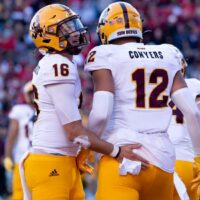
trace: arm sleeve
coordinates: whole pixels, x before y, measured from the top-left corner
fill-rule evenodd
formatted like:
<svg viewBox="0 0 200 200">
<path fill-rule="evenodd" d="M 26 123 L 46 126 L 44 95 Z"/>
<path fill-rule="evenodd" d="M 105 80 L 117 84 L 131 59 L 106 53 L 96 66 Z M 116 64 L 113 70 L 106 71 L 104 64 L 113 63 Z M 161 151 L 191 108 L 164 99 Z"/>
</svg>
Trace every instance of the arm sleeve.
<svg viewBox="0 0 200 200">
<path fill-rule="evenodd" d="M 66 84 L 62 83 L 64 84 L 53 84 L 46 86 L 46 90 L 48 94 L 51 98 L 55 107 L 55 111 L 56 111 L 58 117 L 63 125 L 70 123 L 74 121 L 77 121 L 81 119 L 81 117 L 78 109 L 76 96 L 75 95 L 75 85 L 73 84 Z"/>
<path fill-rule="evenodd" d="M 172 97 L 172 100 L 180 110 L 183 114 L 186 120 L 187 126 L 190 136 L 192 140 L 194 150 L 197 155 L 200 155 L 200 112 L 188 88 L 183 88 L 174 92 L 171 97 Z"/>
<path fill-rule="evenodd" d="M 88 128 L 94 132 L 100 137 L 106 127 L 108 121 L 112 113 L 113 109 L 113 102 L 114 96 L 111 92 L 105 91 L 98 91 L 94 93 L 92 109 L 89 115 L 88 126 Z"/>
</svg>

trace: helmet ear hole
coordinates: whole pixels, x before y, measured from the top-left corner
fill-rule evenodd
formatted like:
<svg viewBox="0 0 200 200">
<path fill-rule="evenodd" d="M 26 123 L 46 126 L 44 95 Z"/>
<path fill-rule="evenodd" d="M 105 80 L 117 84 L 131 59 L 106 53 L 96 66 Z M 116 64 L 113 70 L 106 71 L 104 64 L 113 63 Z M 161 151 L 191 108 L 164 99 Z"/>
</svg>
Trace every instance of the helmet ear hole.
<svg viewBox="0 0 200 200">
<path fill-rule="evenodd" d="M 61 41 L 59 44 L 61 48 L 65 48 L 66 46 L 66 41 Z"/>
<path fill-rule="evenodd" d="M 48 43 L 52 40 L 48 39 L 43 39 L 44 44 L 45 43 Z"/>
</svg>

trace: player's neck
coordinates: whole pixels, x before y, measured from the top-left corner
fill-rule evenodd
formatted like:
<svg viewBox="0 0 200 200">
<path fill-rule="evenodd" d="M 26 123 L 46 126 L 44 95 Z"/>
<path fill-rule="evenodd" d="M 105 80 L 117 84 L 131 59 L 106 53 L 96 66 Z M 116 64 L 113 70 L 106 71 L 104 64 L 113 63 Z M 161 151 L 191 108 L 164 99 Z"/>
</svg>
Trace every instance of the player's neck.
<svg viewBox="0 0 200 200">
<path fill-rule="evenodd" d="M 73 57 L 74 56 L 66 52 L 65 53 L 61 53 L 61 55 L 67 58 L 71 61 L 72 61 Z"/>
<path fill-rule="evenodd" d="M 131 42 L 136 43 L 138 42 L 136 38 L 120 38 L 122 39 L 117 39 L 111 42 L 111 44 L 121 45 L 127 43 L 133 43 Z"/>
</svg>

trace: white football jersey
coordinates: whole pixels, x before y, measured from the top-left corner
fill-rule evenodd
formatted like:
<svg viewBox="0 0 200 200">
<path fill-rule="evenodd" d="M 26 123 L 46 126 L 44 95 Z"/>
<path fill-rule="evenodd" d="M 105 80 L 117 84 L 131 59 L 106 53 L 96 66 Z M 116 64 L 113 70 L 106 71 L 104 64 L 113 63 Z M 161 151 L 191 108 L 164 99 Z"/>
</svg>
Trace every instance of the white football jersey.
<svg viewBox="0 0 200 200">
<path fill-rule="evenodd" d="M 32 132 L 33 124 L 32 119 L 34 112 L 32 108 L 27 104 L 18 104 L 20 105 L 15 105 L 12 109 L 9 114 L 9 118 L 12 119 L 14 119 L 18 121 L 19 127 L 17 136 L 15 144 L 13 151 L 13 158 L 15 163 L 18 163 L 22 155 L 29 149 L 31 141 L 30 140 Z"/>
<path fill-rule="evenodd" d="M 183 115 L 179 109 L 174 105 L 172 101 L 169 103 L 173 110 L 173 115 L 168 131 L 170 138 L 175 147 L 176 157 L 177 160 L 181 160 L 190 161 L 192 162 L 194 157 L 194 153 L 190 136 L 189 135 L 186 123 Z M 197 96 L 200 95 L 200 81 L 196 79 L 185 79 L 185 80 L 192 95 L 195 100 Z"/>
<path fill-rule="evenodd" d="M 116 144 L 122 144 L 128 142 L 133 143 L 133 141 L 143 143 L 144 149 L 137 151 L 155 165 L 167 171 L 172 172 L 175 158 L 173 148 L 166 133 L 168 128 L 172 112 L 168 105 L 168 100 L 175 75 L 181 68 L 181 61 L 177 50 L 174 46 L 165 44 L 161 45 L 145 45 L 142 43 L 127 43 L 122 45 L 103 45 L 93 48 L 88 55 L 85 70 L 90 71 L 101 69 L 107 69 L 111 70 L 113 76 L 115 87 L 114 106 L 112 115 L 104 132 L 102 138 Z"/>
<path fill-rule="evenodd" d="M 77 154 L 78 146 L 75 146 L 72 142 L 67 139 L 67 136 L 59 119 L 57 115 L 51 98 L 48 94 L 45 87 L 46 85 L 55 84 L 65 83 L 70 84 L 75 84 L 75 92 L 74 94 L 77 100 L 81 92 L 81 86 L 79 77 L 77 69 L 77 66 L 68 59 L 58 54 L 46 54 L 40 61 L 38 65 L 35 69 L 33 73 L 33 77 L 32 82 L 34 86 L 35 92 L 35 105 L 37 109 L 37 119 L 34 124 L 33 137 L 33 148 L 38 148 L 46 150 L 48 152 L 65 154 L 66 155 L 71 155 L 73 156 Z M 58 101 L 65 101 L 65 99 L 58 99 Z"/>
</svg>

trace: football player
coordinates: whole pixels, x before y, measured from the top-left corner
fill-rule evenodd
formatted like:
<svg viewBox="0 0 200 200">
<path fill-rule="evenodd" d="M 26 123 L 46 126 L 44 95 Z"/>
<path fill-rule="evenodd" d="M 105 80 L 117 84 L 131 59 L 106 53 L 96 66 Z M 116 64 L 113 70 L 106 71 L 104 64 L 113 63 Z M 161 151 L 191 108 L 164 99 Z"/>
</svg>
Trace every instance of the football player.
<svg viewBox="0 0 200 200">
<path fill-rule="evenodd" d="M 34 124 L 33 133 L 32 151 L 27 156 L 22 163 L 23 170 L 20 172 L 23 185 L 24 194 L 26 198 L 37 200 L 63 199 L 78 200 L 84 199 L 84 194 L 79 171 L 76 162 L 76 157 L 80 147 L 93 150 L 113 157 L 128 157 L 135 160 L 135 155 L 132 151 L 133 148 L 138 148 L 142 145 L 128 145 L 121 148 L 98 138 L 94 133 L 83 127 L 78 107 L 77 102 L 81 89 L 80 81 L 76 64 L 73 61 L 73 55 L 79 54 L 83 48 L 88 44 L 87 33 L 87 28 L 83 26 L 79 16 L 68 7 L 61 4 L 52 4 L 42 8 L 34 15 L 30 25 L 30 34 L 37 48 L 44 56 L 39 62 L 33 73 L 34 102 L 36 110 L 36 120 Z M 77 162 L 79 166 L 83 162 Z M 145 163 L 147 161 L 140 157 Z"/>
<path fill-rule="evenodd" d="M 142 22 L 139 12 L 131 5 L 124 2 L 117 2 L 109 5 L 102 13 L 99 20 L 97 31 L 102 45 L 95 47 L 89 52 L 85 66 L 85 70 L 92 74 L 95 89 L 92 108 L 89 118 L 88 127 L 100 135 L 105 140 L 119 146 L 126 144 L 141 143 L 142 147 L 133 151 L 137 154 L 146 158 L 150 164 L 144 171 L 141 167 L 142 163 L 123 159 L 121 164 L 116 160 L 107 156 L 102 156 L 99 162 L 98 183 L 96 197 L 97 200 L 108 200 L 112 199 L 119 200 L 123 199 L 130 200 L 173 200 L 173 174 L 174 170 L 175 154 L 173 146 L 169 139 L 167 132 L 171 116 L 171 109 L 168 105 L 169 96 L 183 113 L 188 123 L 188 126 L 196 155 L 196 164 L 200 170 L 200 113 L 181 74 L 181 62 L 178 56 L 178 49 L 172 45 L 165 44 L 159 45 L 144 45 L 142 42 L 143 37 L 142 32 Z"/>
<path fill-rule="evenodd" d="M 13 172 L 12 183 L 12 200 L 22 200 L 23 196 L 20 178 L 19 173 L 19 161 L 23 154 L 30 148 L 31 142 L 31 136 L 33 124 L 32 118 L 34 115 L 33 105 L 32 102 L 31 95 L 33 91 L 31 81 L 25 84 L 23 92 L 24 93 L 24 97 L 26 104 L 18 104 L 14 106 L 13 107 L 9 114 L 10 121 L 8 131 L 8 133 L 5 145 L 5 151 L 4 166 L 7 171 L 12 172 Z"/>
<path fill-rule="evenodd" d="M 191 188 L 191 182 L 193 178 L 195 175 L 193 169 L 194 156 L 194 152 L 192 146 L 192 142 L 188 132 L 187 126 L 186 122 L 182 113 L 175 105 L 171 100 L 169 104 L 171 106 L 172 110 L 173 117 L 172 117 L 168 131 L 170 139 L 174 145 L 175 149 L 176 157 L 175 170 L 185 185 L 186 186 L 188 195 L 191 200 L 196 200 L 197 198 L 197 188 L 193 186 L 194 189 Z M 192 78 L 188 79 L 186 78 L 185 80 L 190 91 L 200 110 L 200 81 L 196 79 Z M 182 194 L 179 190 L 180 189 L 178 183 L 174 183 L 177 187 L 177 192 L 175 188 L 174 196 L 174 200 L 179 200 Z M 187 64 L 182 54 L 180 54 L 180 58 L 182 61 L 182 74 L 184 75 L 186 70 Z"/>
</svg>

